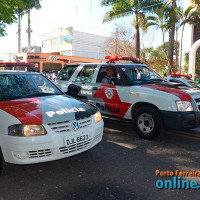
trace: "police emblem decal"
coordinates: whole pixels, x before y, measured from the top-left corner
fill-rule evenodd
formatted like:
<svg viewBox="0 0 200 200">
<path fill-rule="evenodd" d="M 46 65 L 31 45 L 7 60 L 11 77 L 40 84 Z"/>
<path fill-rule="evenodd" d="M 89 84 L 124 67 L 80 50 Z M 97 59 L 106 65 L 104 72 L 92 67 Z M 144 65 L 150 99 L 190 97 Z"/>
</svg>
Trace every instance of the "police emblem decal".
<svg viewBox="0 0 200 200">
<path fill-rule="evenodd" d="M 114 93 L 112 89 L 108 88 L 109 89 L 106 89 L 105 93 L 107 98 L 110 99 L 112 98 Z"/>
</svg>

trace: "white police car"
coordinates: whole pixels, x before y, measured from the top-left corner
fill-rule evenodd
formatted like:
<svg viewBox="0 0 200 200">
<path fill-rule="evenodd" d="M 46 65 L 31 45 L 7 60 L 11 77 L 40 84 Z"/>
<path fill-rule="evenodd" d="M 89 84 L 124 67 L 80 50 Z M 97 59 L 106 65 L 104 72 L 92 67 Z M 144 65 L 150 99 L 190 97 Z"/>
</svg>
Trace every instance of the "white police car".
<svg viewBox="0 0 200 200">
<path fill-rule="evenodd" d="M 95 107 L 65 95 L 53 84 L 47 79 L 39 73 L 31 72 L 1 71 L 0 69 L 0 174 L 4 173 L 8 163 L 19 164 L 28 164 L 37 163 L 55 160 L 71 156 L 85 151 L 91 148 L 101 141 L 103 133 L 103 123 L 100 112 Z M 19 65 L 19 63 L 17 64 L 13 64 L 10 66 Z"/>
<path fill-rule="evenodd" d="M 169 77 L 165 77 L 165 78 L 167 81 L 168 82 L 172 84 L 177 86 L 178 87 L 182 89 L 183 87 L 184 89 L 184 86 L 192 88 L 200 89 L 200 84 L 197 83 L 191 79 L 191 75 L 187 75 L 176 73 L 171 73 L 173 74 Z"/>
<path fill-rule="evenodd" d="M 109 57 L 110 61 L 106 63 L 87 63 L 67 65 L 61 70 L 56 82 L 57 86 L 66 93 L 77 98 L 84 99 L 98 107 L 105 116 L 114 117 L 133 120 L 133 125 L 140 137 L 147 139 L 151 139 L 158 135 L 162 127 L 169 129 L 191 129 L 200 125 L 200 92 L 191 90 L 183 91 L 174 87 L 168 83 L 158 74 L 149 67 L 141 63 L 137 59 L 126 57 L 120 57 L 113 56 Z M 115 63 L 116 60 L 120 61 L 125 60 L 130 60 L 134 63 Z M 111 67 L 114 72 L 108 72 Z M 106 83 L 104 82 L 105 78 L 108 79 Z M 112 79 L 110 76 L 112 73 Z"/>
</svg>

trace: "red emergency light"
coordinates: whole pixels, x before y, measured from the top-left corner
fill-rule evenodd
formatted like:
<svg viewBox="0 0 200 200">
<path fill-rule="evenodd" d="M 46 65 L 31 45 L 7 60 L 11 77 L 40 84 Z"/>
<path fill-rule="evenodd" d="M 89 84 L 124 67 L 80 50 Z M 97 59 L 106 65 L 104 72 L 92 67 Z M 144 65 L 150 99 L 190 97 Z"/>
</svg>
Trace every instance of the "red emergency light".
<svg viewBox="0 0 200 200">
<path fill-rule="evenodd" d="M 189 75 L 177 73 L 172 72 L 171 75 L 173 77 L 181 77 L 192 78 L 192 75 L 190 73 Z"/>
<path fill-rule="evenodd" d="M 109 59 L 111 63 L 114 63 L 114 61 L 124 60 L 129 61 L 131 61 L 135 63 L 141 63 L 139 60 L 139 58 L 129 57 L 115 56 L 111 56 L 113 55 L 109 56 L 105 56 L 105 59 Z"/>
<path fill-rule="evenodd" d="M 0 62 L 0 67 L 35 67 L 35 64 L 33 63 L 17 62 Z"/>
</svg>

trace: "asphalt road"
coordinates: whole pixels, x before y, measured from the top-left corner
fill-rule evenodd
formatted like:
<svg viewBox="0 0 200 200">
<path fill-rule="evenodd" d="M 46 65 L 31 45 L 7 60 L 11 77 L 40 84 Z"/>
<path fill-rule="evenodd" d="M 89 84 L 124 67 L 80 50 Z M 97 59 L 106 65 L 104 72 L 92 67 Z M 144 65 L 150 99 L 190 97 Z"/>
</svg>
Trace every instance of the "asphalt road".
<svg viewBox="0 0 200 200">
<path fill-rule="evenodd" d="M 122 122 L 109 120 L 105 120 L 105 128 L 103 141 L 92 149 L 82 154 L 61 160 L 47 163 L 21 166 L 15 166 L 10 174 L 0 177 L 0 200 L 41 200 L 51 199 L 54 200 L 75 199 L 88 200 L 101 200 L 105 199 L 116 200 L 126 200 L 139 199 L 143 200 L 186 199 L 200 199 L 200 194 L 199 190 L 161 189 L 157 189 L 155 184 L 158 179 L 166 180 L 170 178 L 164 178 L 156 177 L 155 170 L 169 170 L 173 171 L 178 170 L 190 171 L 195 170 L 200 170 L 200 128 L 189 132 L 166 131 L 153 141 L 146 141 L 139 138 L 132 130 L 132 125 Z M 200 181 L 200 178 L 194 177 L 193 180 Z"/>
</svg>

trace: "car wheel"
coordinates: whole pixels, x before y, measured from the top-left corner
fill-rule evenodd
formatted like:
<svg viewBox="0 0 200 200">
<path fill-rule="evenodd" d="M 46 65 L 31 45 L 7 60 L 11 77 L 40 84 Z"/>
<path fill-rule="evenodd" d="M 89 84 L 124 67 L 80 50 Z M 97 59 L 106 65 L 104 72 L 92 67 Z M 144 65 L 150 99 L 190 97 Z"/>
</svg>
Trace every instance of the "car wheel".
<svg viewBox="0 0 200 200">
<path fill-rule="evenodd" d="M 160 113 L 154 107 L 149 105 L 144 105 L 146 106 L 139 107 L 136 111 L 133 117 L 134 128 L 140 137 L 144 139 L 150 140 L 154 138 L 160 133 L 162 125 Z"/>
<path fill-rule="evenodd" d="M 3 156 L 1 149 L 0 150 L 0 176 L 8 174 L 11 168 L 11 164 L 6 163 Z"/>
</svg>

